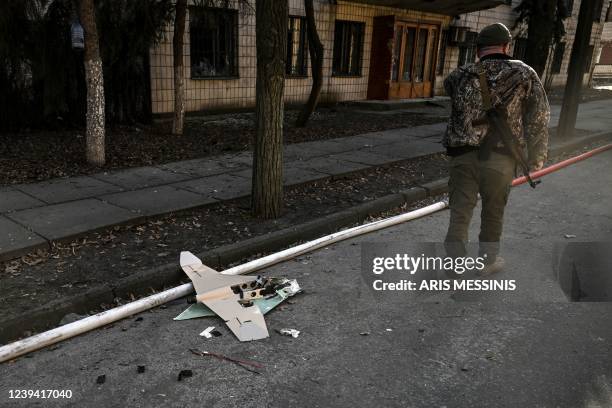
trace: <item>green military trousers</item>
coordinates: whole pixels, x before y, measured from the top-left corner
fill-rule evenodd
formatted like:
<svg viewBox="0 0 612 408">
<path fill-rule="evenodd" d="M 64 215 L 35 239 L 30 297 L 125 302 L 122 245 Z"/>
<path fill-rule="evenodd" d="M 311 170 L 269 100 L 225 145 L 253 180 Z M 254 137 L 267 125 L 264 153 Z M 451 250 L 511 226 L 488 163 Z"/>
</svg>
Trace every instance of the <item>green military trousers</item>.
<svg viewBox="0 0 612 408">
<path fill-rule="evenodd" d="M 504 210 L 508 199 L 512 180 L 516 172 L 516 163 L 513 157 L 492 151 L 487 160 L 479 160 L 478 151 L 474 150 L 451 158 L 449 168 L 449 194 L 450 222 L 445 241 L 448 254 L 457 257 L 467 255 L 465 246 L 468 241 L 468 230 L 479 192 L 482 200 L 481 227 L 479 238 L 479 256 L 486 256 L 487 263 L 495 260 L 499 251 L 499 243 L 502 231 Z"/>
</svg>

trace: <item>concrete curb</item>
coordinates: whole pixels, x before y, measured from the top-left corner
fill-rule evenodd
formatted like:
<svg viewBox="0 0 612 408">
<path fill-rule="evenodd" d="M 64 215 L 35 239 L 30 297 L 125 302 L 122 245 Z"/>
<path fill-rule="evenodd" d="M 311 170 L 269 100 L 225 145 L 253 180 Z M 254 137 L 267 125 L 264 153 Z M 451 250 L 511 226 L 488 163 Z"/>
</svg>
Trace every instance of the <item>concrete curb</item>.
<svg viewBox="0 0 612 408">
<path fill-rule="evenodd" d="M 387 211 L 405 204 L 411 204 L 428 197 L 439 195 L 448 191 L 447 185 L 448 179 L 441 179 L 390 195 L 299 225 L 227 245 L 199 254 L 204 263 L 214 268 L 240 261 L 256 254 L 276 251 L 294 244 L 322 236 L 362 221 L 371 215 Z M 101 284 L 83 293 L 55 301 L 14 318 L 0 322 L 0 343 L 7 343 L 20 337 L 27 331 L 39 331 L 57 326 L 60 320 L 69 313 L 86 314 L 99 308 L 101 304 L 112 304 L 115 298 L 125 298 L 131 295 L 142 295 L 174 285 L 185 280 L 184 273 L 180 269 L 177 262 L 134 274 L 120 280 L 112 284 Z M 600 132 L 577 141 L 570 141 L 551 149 L 550 155 L 557 155 L 577 149 L 587 144 L 612 138 L 612 132 Z"/>
<path fill-rule="evenodd" d="M 583 147 L 588 144 L 604 141 L 611 141 L 612 137 L 612 131 L 602 131 L 584 137 L 576 140 L 570 139 L 569 141 L 561 143 L 554 147 L 549 150 L 549 156 L 553 156 L 569 152 Z"/>
</svg>

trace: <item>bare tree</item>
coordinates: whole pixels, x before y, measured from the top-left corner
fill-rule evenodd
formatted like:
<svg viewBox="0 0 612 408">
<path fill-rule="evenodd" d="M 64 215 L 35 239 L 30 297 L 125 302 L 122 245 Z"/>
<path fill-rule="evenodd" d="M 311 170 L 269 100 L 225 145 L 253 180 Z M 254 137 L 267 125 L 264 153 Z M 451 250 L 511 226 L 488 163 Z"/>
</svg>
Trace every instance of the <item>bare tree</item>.
<svg viewBox="0 0 612 408">
<path fill-rule="evenodd" d="M 185 105 L 184 74 L 183 51 L 184 38 L 186 14 L 187 4 L 187 0 L 176 0 L 175 15 L 173 43 L 174 86 L 174 112 L 172 133 L 176 135 L 182 135 L 184 127 Z"/>
<path fill-rule="evenodd" d="M 542 78 L 545 69 L 554 30 L 554 18 L 557 0 L 542 0 L 540 1 L 532 1 L 531 13 L 528 34 L 528 43 L 526 53 L 526 63 L 530 65 L 536 72 Z"/>
<path fill-rule="evenodd" d="M 314 11 L 313 0 L 304 0 L 306 16 L 306 24 L 309 52 L 311 61 L 312 81 L 312 88 L 308 99 L 297 119 L 296 126 L 301 127 L 305 126 L 311 114 L 316 108 L 322 87 L 323 79 L 323 62 L 324 48 L 317 31 Z"/>
<path fill-rule="evenodd" d="M 263 218 L 276 218 L 281 214 L 283 198 L 283 165 L 282 161 L 283 151 L 283 122 L 284 110 L 283 101 L 288 22 L 288 9 L 287 0 L 256 0 L 256 39 L 257 61 L 256 98 L 256 127 L 255 146 L 253 159 L 252 198 L 252 210 L 254 215 Z"/>
<path fill-rule="evenodd" d="M 603 0 L 581 0 L 578 21 L 570 59 L 564 95 L 557 130 L 557 136 L 560 138 L 566 138 L 572 135 L 574 131 L 576 121 L 581 89 L 583 85 L 583 80 L 589 56 L 589 46 L 594 17 L 594 11 L 598 2 Z"/>
<path fill-rule="evenodd" d="M 525 63 L 529 64 L 537 73 L 541 78 L 546 70 L 547 62 L 550 54 L 551 46 L 558 43 L 565 34 L 564 21 L 571 13 L 567 8 L 567 0 L 522 0 L 515 10 L 518 14 L 515 27 L 519 26 L 526 27 L 527 35 L 527 43 L 525 57 Z"/>
<path fill-rule="evenodd" d="M 79 17 L 85 33 L 84 62 L 86 80 L 87 94 L 86 135 L 86 155 L 88 163 L 98 166 L 103 166 L 105 163 L 105 104 L 104 89 L 103 68 L 99 50 L 99 43 L 96 20 L 94 0 L 80 0 L 79 7 Z"/>
</svg>

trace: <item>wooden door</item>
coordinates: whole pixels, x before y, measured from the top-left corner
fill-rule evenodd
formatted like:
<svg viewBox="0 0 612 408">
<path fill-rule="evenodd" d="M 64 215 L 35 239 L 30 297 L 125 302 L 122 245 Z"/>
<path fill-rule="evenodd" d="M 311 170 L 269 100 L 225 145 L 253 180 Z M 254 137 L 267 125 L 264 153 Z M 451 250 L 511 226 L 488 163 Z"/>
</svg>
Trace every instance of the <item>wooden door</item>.
<svg viewBox="0 0 612 408">
<path fill-rule="evenodd" d="M 389 98 L 390 71 L 391 67 L 395 28 L 395 16 L 392 15 L 388 16 L 376 16 L 374 19 L 370 57 L 370 64 L 368 82 L 367 98 L 372 99 L 385 100 Z"/>
<path fill-rule="evenodd" d="M 438 48 L 439 27 L 431 24 L 421 24 L 405 22 L 397 22 L 395 32 L 389 97 L 393 99 L 403 99 L 429 97 L 433 95 L 433 83 L 435 72 L 436 55 Z"/>
</svg>

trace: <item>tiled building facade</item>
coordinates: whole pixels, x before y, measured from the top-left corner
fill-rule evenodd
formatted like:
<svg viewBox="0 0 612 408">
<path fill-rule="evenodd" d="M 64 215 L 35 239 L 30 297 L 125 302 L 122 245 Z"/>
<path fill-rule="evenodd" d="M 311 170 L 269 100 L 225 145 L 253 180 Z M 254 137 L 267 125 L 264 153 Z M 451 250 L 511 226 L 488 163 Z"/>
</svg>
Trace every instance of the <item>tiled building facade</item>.
<svg viewBox="0 0 612 408">
<path fill-rule="evenodd" d="M 443 78 L 459 64 L 474 59 L 474 46 L 470 41 L 479 29 L 497 20 L 513 27 L 516 16 L 512 9 L 521 1 L 517 0 L 490 9 L 454 16 L 342 1 L 315 0 L 315 13 L 318 32 L 325 49 L 323 69 L 324 74 L 321 102 L 333 102 L 368 99 L 378 87 L 376 70 L 389 74 L 389 90 L 385 97 L 425 97 L 443 94 L 442 86 Z M 242 0 L 223 1 L 223 8 L 206 10 L 195 6 L 189 7 L 184 42 L 184 61 L 186 84 L 186 110 L 192 111 L 249 108 L 255 105 L 256 60 L 254 3 L 249 4 Z M 288 50 L 289 60 L 285 85 L 285 102 L 291 104 L 303 103 L 310 93 L 311 79 L 307 46 L 304 41 L 303 0 L 289 0 L 290 34 L 293 46 Z M 151 52 L 151 80 L 152 110 L 155 115 L 173 111 L 172 27 L 168 27 L 163 40 Z M 564 52 L 556 63 L 557 73 L 551 76 L 553 85 L 564 84 L 580 1 L 575 0 L 571 18 L 566 21 L 567 36 Z M 467 27 L 466 41 L 458 43 L 449 42 L 450 25 Z M 594 23 L 592 41 L 595 50 L 599 50 L 603 23 Z M 389 21 L 395 26 L 395 33 L 384 34 Z M 389 54 L 389 67 L 380 62 L 385 53 Z M 601 22 L 608 8 L 609 0 L 604 0 Z M 392 55 L 381 47 L 383 43 L 394 50 Z M 391 35 L 388 40 L 379 41 L 381 35 Z M 400 48 L 410 49 L 411 53 L 399 52 Z M 520 40 L 515 45 L 516 51 L 520 51 Z"/>
<path fill-rule="evenodd" d="M 597 63 L 594 69 L 593 76 L 594 81 L 597 83 L 608 85 L 612 84 L 612 7 L 609 8 L 606 20 L 603 26 L 601 38 L 602 47 L 601 47 Z"/>
</svg>

